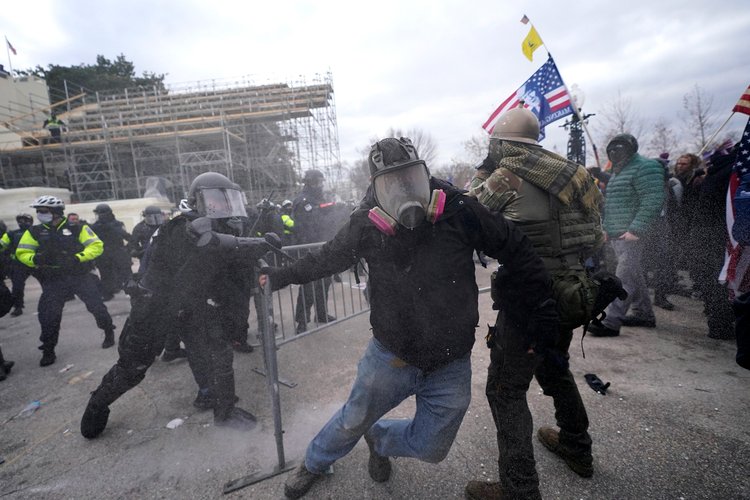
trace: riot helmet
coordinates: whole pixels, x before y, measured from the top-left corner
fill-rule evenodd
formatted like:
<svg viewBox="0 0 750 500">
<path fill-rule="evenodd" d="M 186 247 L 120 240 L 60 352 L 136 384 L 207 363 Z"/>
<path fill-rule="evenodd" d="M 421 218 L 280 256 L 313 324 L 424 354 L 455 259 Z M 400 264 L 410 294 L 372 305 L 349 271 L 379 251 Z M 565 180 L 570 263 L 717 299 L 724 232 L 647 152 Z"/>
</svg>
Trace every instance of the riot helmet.
<svg viewBox="0 0 750 500">
<path fill-rule="evenodd" d="M 626 133 L 622 133 L 614 136 L 607 145 L 606 150 L 609 159 L 612 163 L 613 167 L 621 167 L 628 163 L 633 156 L 638 152 L 638 143 L 636 139 L 633 135 Z"/>
<path fill-rule="evenodd" d="M 96 206 L 93 211 L 96 215 L 97 221 L 106 222 L 114 220 L 114 215 L 110 206 L 105 203 L 101 203 Z"/>
<path fill-rule="evenodd" d="M 293 207 L 293 202 L 290 200 L 287 199 L 283 201 L 281 205 L 282 209 L 289 210 Z"/>
<path fill-rule="evenodd" d="M 19 229 L 25 230 L 30 228 L 33 224 L 33 216 L 27 213 L 23 213 L 16 216 L 16 221 L 18 225 Z"/>
<path fill-rule="evenodd" d="M 201 216 L 213 219 L 226 219 L 240 217 L 247 217 L 245 206 L 247 202 L 245 196 L 239 185 L 231 181 L 222 174 L 215 172 L 207 172 L 197 176 L 190 185 L 187 201 L 187 205 Z"/>
<path fill-rule="evenodd" d="M 410 229 L 417 227 L 425 219 L 431 196 L 429 181 L 429 172 L 424 161 L 419 158 L 417 151 L 409 138 L 386 138 L 374 144 L 371 148 L 368 159 L 373 190 L 377 204 L 383 210 L 392 218 L 402 225 Z"/>
<path fill-rule="evenodd" d="M 165 217 L 160 207 L 153 206 L 148 206 L 143 210 L 142 215 L 144 219 L 145 224 L 152 226 L 159 226 L 165 222 Z"/>
<path fill-rule="evenodd" d="M 303 191 L 308 193 L 313 196 L 318 198 L 322 197 L 325 178 L 324 174 L 320 170 L 314 169 L 309 169 L 304 173 L 303 182 L 304 186 Z"/>
<path fill-rule="evenodd" d="M 491 135 L 491 139 L 496 139 L 538 145 L 538 140 L 540 133 L 540 124 L 535 114 L 520 104 L 519 107 L 511 109 L 502 114 L 495 125 Z"/>
</svg>

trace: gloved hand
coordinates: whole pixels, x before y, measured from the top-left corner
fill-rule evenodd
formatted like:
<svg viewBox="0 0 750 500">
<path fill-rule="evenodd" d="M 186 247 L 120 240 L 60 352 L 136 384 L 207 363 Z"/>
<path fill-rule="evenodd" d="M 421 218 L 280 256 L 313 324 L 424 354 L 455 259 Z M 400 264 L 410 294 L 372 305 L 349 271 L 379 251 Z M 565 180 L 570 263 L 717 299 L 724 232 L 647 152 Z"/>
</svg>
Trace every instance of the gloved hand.
<svg viewBox="0 0 750 500">
<path fill-rule="evenodd" d="M 49 265 L 49 259 L 48 255 L 42 252 L 37 252 L 33 257 L 33 262 L 36 267 L 44 267 Z"/>
<path fill-rule="evenodd" d="M 81 263 L 80 262 L 80 261 L 76 254 L 65 254 L 63 257 L 63 266 L 66 267 L 74 267 Z"/>
<path fill-rule="evenodd" d="M 265 285 L 267 279 L 271 279 L 272 290 L 275 291 L 288 285 L 290 283 L 282 283 L 279 278 L 279 272 L 283 269 L 279 267 L 269 266 L 262 266 L 259 271 L 259 283 L 262 289 Z"/>
<path fill-rule="evenodd" d="M 559 333 L 559 323 L 555 300 L 550 298 L 539 304 L 532 312 L 528 320 L 526 332 L 529 343 L 529 347 L 539 354 L 544 354 L 556 344 Z"/>
</svg>

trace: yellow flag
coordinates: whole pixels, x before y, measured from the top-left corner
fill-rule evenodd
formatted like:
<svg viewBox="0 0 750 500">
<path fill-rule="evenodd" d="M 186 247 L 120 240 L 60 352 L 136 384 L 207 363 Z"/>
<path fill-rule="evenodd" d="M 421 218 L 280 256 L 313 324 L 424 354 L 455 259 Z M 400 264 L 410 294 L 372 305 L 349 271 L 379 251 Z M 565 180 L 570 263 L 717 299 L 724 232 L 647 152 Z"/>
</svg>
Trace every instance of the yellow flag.
<svg viewBox="0 0 750 500">
<path fill-rule="evenodd" d="M 522 43 L 522 50 L 524 55 L 531 61 L 533 61 L 533 52 L 539 47 L 543 44 L 542 40 L 534 27 L 532 26 L 528 34 Z"/>
</svg>

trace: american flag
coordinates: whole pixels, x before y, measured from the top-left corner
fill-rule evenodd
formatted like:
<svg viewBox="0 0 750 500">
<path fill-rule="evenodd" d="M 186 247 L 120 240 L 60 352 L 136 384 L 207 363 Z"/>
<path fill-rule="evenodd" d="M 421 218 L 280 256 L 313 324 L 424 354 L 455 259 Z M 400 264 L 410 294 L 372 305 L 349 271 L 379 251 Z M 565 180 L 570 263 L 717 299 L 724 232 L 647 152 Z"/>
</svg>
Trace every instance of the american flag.
<svg viewBox="0 0 750 500">
<path fill-rule="evenodd" d="M 726 250 L 724 266 L 719 276 L 719 280 L 728 284 L 730 290 L 735 294 L 739 291 L 747 291 L 750 287 L 750 248 L 739 244 L 732 235 L 732 230 L 735 223 L 735 217 L 737 213 L 735 203 L 735 197 L 738 189 L 750 191 L 750 119 L 749 119 L 741 139 L 736 148 L 736 157 L 727 193 L 726 206 L 726 220 L 729 239 Z"/>
<path fill-rule="evenodd" d="M 750 85 L 747 89 L 743 94 L 737 104 L 733 109 L 733 112 L 738 112 L 750 115 Z"/>
<path fill-rule="evenodd" d="M 569 95 L 551 55 L 545 64 L 538 69 L 523 85 L 498 106 L 482 126 L 490 135 L 498 119 L 504 112 L 518 106 L 519 101 L 524 100 L 524 106 L 532 111 L 540 121 L 540 140 L 544 138 L 544 127 L 549 124 L 574 112 Z"/>
<path fill-rule="evenodd" d="M 15 55 L 17 55 L 17 51 L 7 38 L 6 36 L 6 41 L 8 49 Z"/>
</svg>

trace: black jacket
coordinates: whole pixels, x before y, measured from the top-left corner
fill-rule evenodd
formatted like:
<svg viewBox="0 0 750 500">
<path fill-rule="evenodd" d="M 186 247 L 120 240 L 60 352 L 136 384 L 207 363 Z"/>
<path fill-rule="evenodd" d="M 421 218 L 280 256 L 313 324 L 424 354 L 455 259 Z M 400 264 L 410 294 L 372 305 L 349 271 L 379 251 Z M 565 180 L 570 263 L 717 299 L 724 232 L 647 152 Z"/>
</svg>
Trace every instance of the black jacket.
<svg viewBox="0 0 750 500">
<path fill-rule="evenodd" d="M 123 260 L 129 258 L 125 248 L 125 242 L 129 241 L 131 236 L 125 229 L 124 224 L 120 221 L 114 219 L 106 222 L 98 221 L 94 222 L 91 227 L 104 244 L 104 251 L 99 258 L 101 260 L 113 260 L 118 259 Z"/>
<path fill-rule="evenodd" d="M 475 277 L 474 251 L 478 250 L 504 263 L 516 278 L 521 278 L 522 303 L 529 312 L 538 304 L 551 296 L 549 275 L 524 234 L 501 216 L 491 213 L 474 199 L 466 196 L 449 184 L 433 178 L 430 189 L 445 189 L 447 196 L 445 212 L 435 224 L 426 222 L 412 231 L 399 226 L 395 236 L 388 236 L 380 232 L 368 219 L 368 210 L 376 205 L 371 192 L 335 237 L 319 250 L 284 268 L 275 268 L 269 271 L 275 289 L 294 283 L 301 284 L 345 270 L 363 257 L 369 265 L 370 319 L 374 336 L 387 348 L 402 360 L 425 371 L 430 371 L 465 355 L 472 349 L 478 318 L 478 289 Z"/>
<path fill-rule="evenodd" d="M 159 226 L 154 226 L 146 224 L 145 221 L 140 221 L 133 229 L 133 230 L 130 240 L 127 245 L 127 249 L 132 257 L 141 258 L 153 234 Z"/>
<path fill-rule="evenodd" d="M 141 285 L 153 293 L 154 297 L 169 304 L 170 312 L 189 311 L 198 313 L 207 306 L 215 306 L 230 302 L 239 296 L 248 297 L 247 289 L 252 285 L 254 262 L 244 258 L 239 251 L 206 246 L 201 248 L 196 246 L 195 240 L 186 227 L 192 217 L 181 215 L 163 224 L 155 235 L 144 258 L 147 266 L 142 265 Z"/>
</svg>

